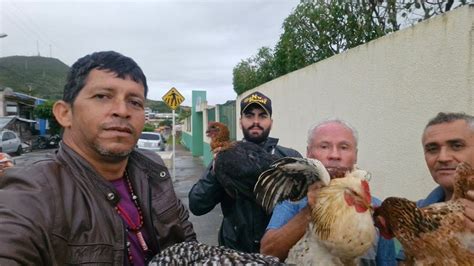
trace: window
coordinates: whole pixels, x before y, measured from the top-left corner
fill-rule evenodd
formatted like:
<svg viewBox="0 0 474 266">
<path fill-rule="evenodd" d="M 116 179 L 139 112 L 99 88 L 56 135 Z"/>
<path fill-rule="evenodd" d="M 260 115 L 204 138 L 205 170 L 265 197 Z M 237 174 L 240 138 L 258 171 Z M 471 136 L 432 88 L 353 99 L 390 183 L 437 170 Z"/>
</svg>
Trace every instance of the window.
<svg viewBox="0 0 474 266">
<path fill-rule="evenodd" d="M 149 140 L 161 140 L 160 135 L 158 134 L 152 134 L 142 133 L 140 137 L 140 139 Z"/>
</svg>

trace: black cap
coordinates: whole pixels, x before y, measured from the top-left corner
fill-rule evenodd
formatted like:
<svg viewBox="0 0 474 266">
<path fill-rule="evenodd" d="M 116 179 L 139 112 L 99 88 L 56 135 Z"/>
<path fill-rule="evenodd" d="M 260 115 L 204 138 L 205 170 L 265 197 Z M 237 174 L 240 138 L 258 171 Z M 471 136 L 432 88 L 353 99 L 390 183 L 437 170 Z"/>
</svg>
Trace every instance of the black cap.
<svg viewBox="0 0 474 266">
<path fill-rule="evenodd" d="M 242 99 L 240 104 L 241 108 L 241 115 L 250 105 L 255 104 L 257 104 L 263 108 L 267 113 L 270 117 L 272 114 L 272 109 L 271 102 L 270 98 L 259 92 L 255 92 L 251 94 Z"/>
</svg>

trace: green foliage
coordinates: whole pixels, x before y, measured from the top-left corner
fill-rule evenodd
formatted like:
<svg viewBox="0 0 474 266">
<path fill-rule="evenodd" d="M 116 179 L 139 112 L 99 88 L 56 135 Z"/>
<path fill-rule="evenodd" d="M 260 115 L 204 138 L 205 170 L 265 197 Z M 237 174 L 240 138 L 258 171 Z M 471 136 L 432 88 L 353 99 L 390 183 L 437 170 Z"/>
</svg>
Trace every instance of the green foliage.
<svg viewBox="0 0 474 266">
<path fill-rule="evenodd" d="M 242 61 L 233 69 L 233 79 L 234 91 L 238 94 L 240 94 L 259 85 L 271 80 L 275 78 L 275 72 L 273 67 L 274 63 L 273 53 L 271 49 L 267 47 L 261 47 L 256 56 Z"/>
<path fill-rule="evenodd" d="M 283 24 L 284 31 L 276 47 L 275 60 L 278 64 L 276 68 L 279 76 L 332 56 L 381 36 L 387 33 L 385 24 L 380 24 L 372 18 L 373 7 L 370 2 L 360 1 L 334 0 L 332 1 L 305 1 L 299 4 L 291 15 L 286 18 Z"/>
<path fill-rule="evenodd" d="M 49 133 L 52 135 L 61 133 L 60 132 L 61 127 L 60 125 L 57 121 L 52 111 L 55 101 L 49 100 L 42 104 L 35 107 L 34 112 L 35 117 L 42 119 L 48 120 L 49 128 Z"/>
<path fill-rule="evenodd" d="M 59 60 L 58 59 L 36 56 L 12 56 L 0 58 L 0 84 L 4 87 L 10 87 L 16 92 L 20 92 L 41 98 L 56 100 L 62 98 L 63 89 L 67 73 L 69 67 Z"/>
<path fill-rule="evenodd" d="M 155 128 L 155 126 L 149 123 L 145 123 L 144 125 L 143 132 L 154 132 Z"/>
<path fill-rule="evenodd" d="M 147 99 L 145 103 L 146 106 L 151 108 L 154 112 L 163 113 L 170 113 L 173 111 L 162 101 L 158 101 Z"/>
<path fill-rule="evenodd" d="M 250 59 L 242 60 L 233 70 L 233 86 L 234 90 L 238 95 L 246 91 L 259 85 L 257 82 L 256 74 L 256 70 L 251 64 Z"/>
<path fill-rule="evenodd" d="M 12 56 L 0 58 L 0 87 L 11 87 L 15 92 L 20 92 L 44 99 L 58 100 L 62 98 L 65 81 L 69 67 L 58 59 L 38 56 Z M 157 112 L 164 113 L 170 113 L 171 109 L 162 101 L 146 100 L 146 106 Z"/>
<path fill-rule="evenodd" d="M 181 108 L 178 114 L 178 118 L 177 119 L 178 121 L 182 121 L 191 116 L 191 109 L 189 108 Z"/>
<path fill-rule="evenodd" d="M 453 8 L 466 4 L 465 0 L 455 1 L 435 0 L 431 1 L 407 0 L 370 1 L 362 0 L 301 0 L 297 7 L 285 20 L 283 24 L 284 31 L 275 47 L 273 55 L 270 48 L 264 47 L 260 48 L 255 56 L 243 60 L 233 68 L 233 79 L 234 91 L 239 94 L 256 87 L 272 79 L 304 67 L 397 30 L 402 26 L 412 25 L 420 21 L 445 12 Z"/>
<path fill-rule="evenodd" d="M 159 126 L 167 126 L 172 127 L 172 120 L 168 119 L 167 119 L 163 121 L 161 121 L 159 122 Z"/>
</svg>

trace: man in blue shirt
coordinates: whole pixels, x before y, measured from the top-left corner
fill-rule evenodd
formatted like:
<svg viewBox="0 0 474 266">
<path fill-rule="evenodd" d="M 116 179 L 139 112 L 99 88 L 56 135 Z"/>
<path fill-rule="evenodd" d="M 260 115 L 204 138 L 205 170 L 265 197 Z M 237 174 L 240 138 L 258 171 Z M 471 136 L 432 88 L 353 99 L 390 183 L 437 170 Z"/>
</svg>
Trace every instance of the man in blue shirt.
<svg viewBox="0 0 474 266">
<path fill-rule="evenodd" d="M 430 120 L 425 127 L 422 137 L 422 142 L 426 164 L 433 179 L 438 185 L 426 198 L 417 202 L 417 207 L 425 207 L 434 203 L 444 202 L 452 199 L 454 181 L 457 165 L 461 162 L 466 162 L 474 167 L 474 116 L 463 113 L 447 113 L 439 112 L 437 116 Z M 474 232 L 474 191 L 469 191 L 470 200 L 464 200 L 465 207 L 466 228 Z M 403 250 L 397 257 L 404 260 Z"/>
<path fill-rule="evenodd" d="M 461 162 L 467 162 L 474 167 L 474 117 L 463 113 L 439 113 L 437 116 L 430 120 L 426 126 L 422 137 L 422 141 L 426 164 L 434 180 L 439 186 L 430 193 L 427 198 L 418 202 L 419 207 L 427 206 L 433 203 L 442 202 L 450 200 L 453 194 L 453 187 L 456 170 L 457 165 Z"/>
<path fill-rule="evenodd" d="M 351 171 L 357 160 L 357 133 L 355 129 L 346 122 L 338 119 L 327 120 L 311 128 L 308 133 L 307 150 L 306 157 L 320 160 L 331 175 L 343 171 Z M 285 260 L 291 247 L 304 235 L 310 218 L 310 211 L 307 205 L 307 197 L 298 202 L 283 201 L 274 208 L 273 213 L 266 232 L 261 241 L 261 253 L 276 256 L 281 260 Z M 390 240 L 386 240 L 377 236 L 378 240 L 370 250 L 365 254 L 361 260 L 361 264 L 366 265 L 396 265 L 394 241 Z M 319 184 L 313 184 L 309 190 L 308 194 L 311 198 L 312 193 L 317 190 Z M 380 200 L 373 197 L 371 202 L 376 205 L 380 204 Z"/>
</svg>

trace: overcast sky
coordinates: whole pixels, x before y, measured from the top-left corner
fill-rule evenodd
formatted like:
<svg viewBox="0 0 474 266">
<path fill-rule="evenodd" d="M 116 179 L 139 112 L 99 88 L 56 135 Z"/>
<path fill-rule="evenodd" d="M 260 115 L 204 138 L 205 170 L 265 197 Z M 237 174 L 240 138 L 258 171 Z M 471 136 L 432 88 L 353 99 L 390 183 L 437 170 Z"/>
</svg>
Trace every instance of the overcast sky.
<svg viewBox="0 0 474 266">
<path fill-rule="evenodd" d="M 221 104 L 236 97 L 232 84 L 232 69 L 240 61 L 256 54 L 258 49 L 263 46 L 275 47 L 282 30 L 282 23 L 298 4 L 298 0 L 162 0 L 113 1 L 111 0 L 93 1 L 0 0 L 0 33 L 9 34 L 6 38 L 0 39 L 0 56 L 23 55 L 31 56 L 36 55 L 56 57 L 69 66 L 79 58 L 94 51 L 114 50 L 131 57 L 141 66 L 147 77 L 150 89 L 148 99 L 159 100 L 172 87 L 176 87 L 186 98 L 184 105 L 191 105 L 191 90 L 207 90 L 208 104 Z"/>
</svg>

